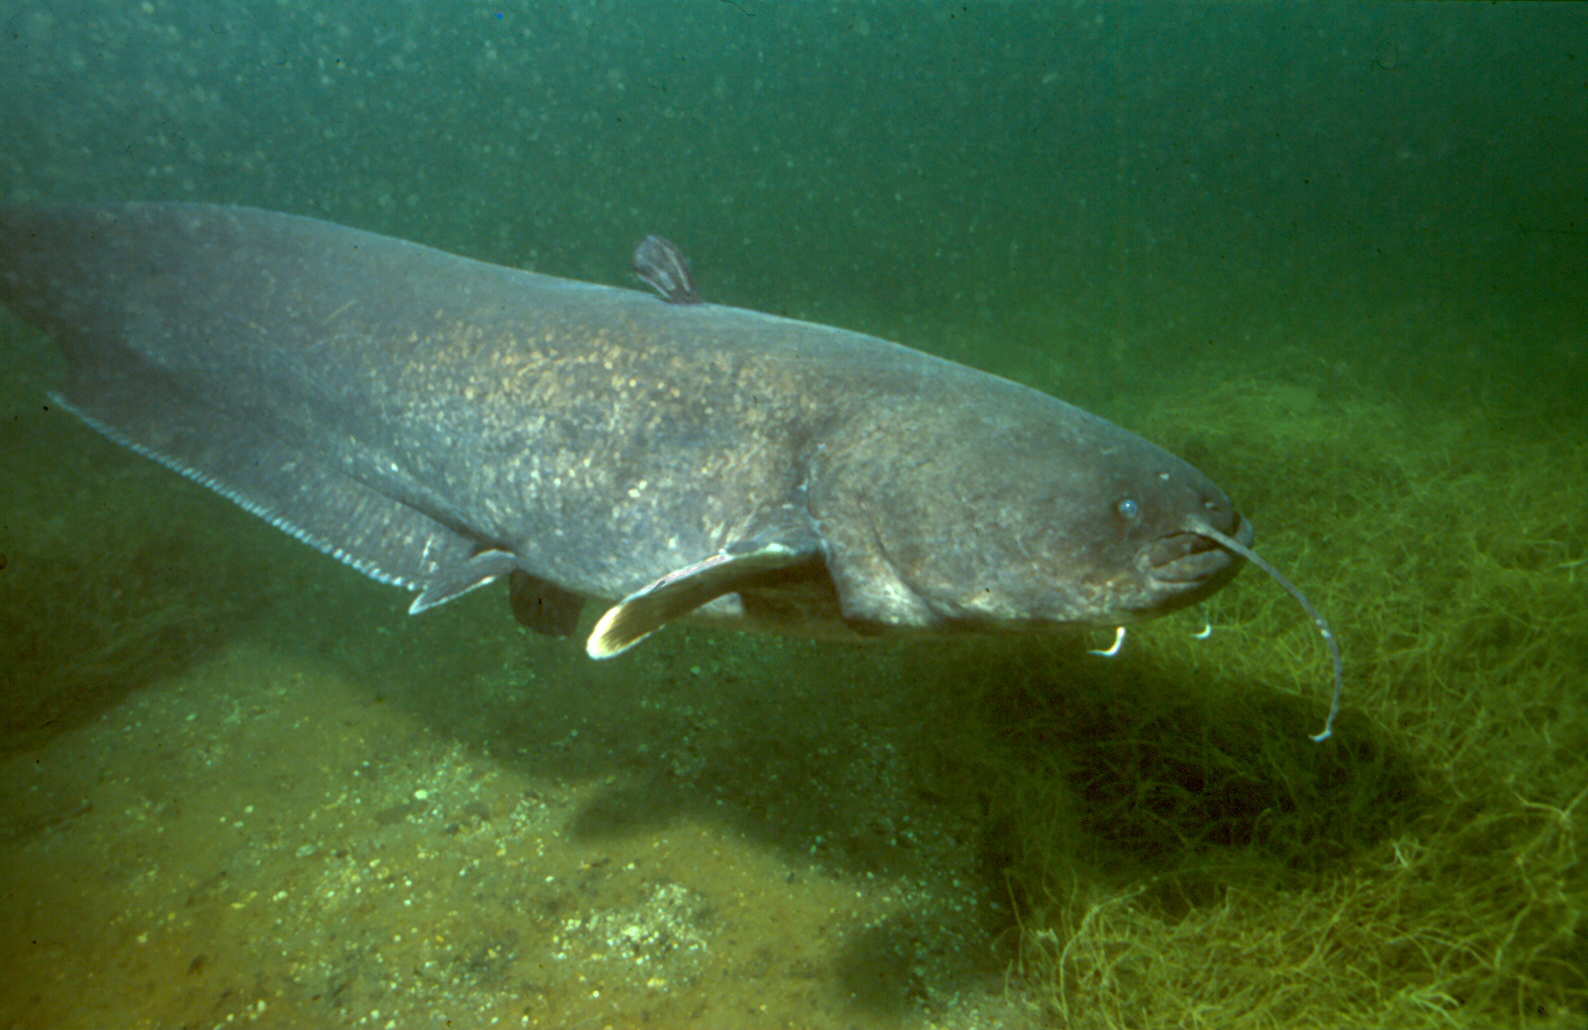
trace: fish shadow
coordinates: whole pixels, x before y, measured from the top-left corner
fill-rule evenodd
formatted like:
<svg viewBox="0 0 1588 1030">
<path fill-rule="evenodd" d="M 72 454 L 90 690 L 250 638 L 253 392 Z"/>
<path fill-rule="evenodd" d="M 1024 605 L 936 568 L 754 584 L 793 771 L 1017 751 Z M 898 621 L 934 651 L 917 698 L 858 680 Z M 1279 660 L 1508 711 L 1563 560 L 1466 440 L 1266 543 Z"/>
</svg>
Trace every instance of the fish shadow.
<svg viewBox="0 0 1588 1030">
<path fill-rule="evenodd" d="M 1086 863 L 1100 869 L 1153 872 L 1206 863 L 1262 865 L 1295 877 L 1324 873 L 1399 831 L 1426 809 L 1429 777 L 1397 742 L 1347 707 L 1331 740 L 1315 744 L 1318 704 L 1270 683 L 1153 657 L 1100 661 L 1064 644 L 1011 640 L 943 647 L 943 654 L 922 657 L 919 649 L 811 655 L 812 670 L 796 683 L 783 662 L 756 670 L 752 652 L 689 694 L 717 693 L 716 704 L 652 705 L 645 738 L 607 756 L 632 775 L 597 794 L 571 819 L 571 833 L 594 838 L 662 826 L 685 815 L 708 815 L 747 835 L 806 858 L 815 852 L 849 872 L 899 875 L 912 871 L 911 852 L 896 841 L 901 818 L 953 811 L 994 866 L 1010 863 L 1008 838 L 1022 835 L 1021 821 L 1052 819 L 1050 807 L 1065 806 L 1063 831 L 1084 838 Z M 650 688 L 685 678 L 665 654 Z"/>
<path fill-rule="evenodd" d="M 205 660 L 261 607 L 260 591 L 210 575 L 212 561 L 182 533 L 161 533 L 145 538 L 122 550 L 14 551 L 7 559 L 0 599 L 0 744 L 0 754 L 43 746 L 62 734 L 89 723 L 130 694 Z"/>
<path fill-rule="evenodd" d="M 1347 707 L 1331 740 L 1314 744 L 1319 705 L 1273 684 L 1156 656 L 1149 646 L 1111 662 L 1092 658 L 1071 642 L 1014 638 L 846 649 L 674 629 L 615 662 L 591 663 L 565 645 L 523 637 L 531 658 L 498 676 L 472 727 L 456 725 L 458 704 L 433 702 L 430 717 L 536 777 L 599 783 L 563 824 L 570 837 L 594 844 L 654 832 L 685 821 L 717 824 L 784 857 L 792 878 L 813 870 L 927 885 L 945 901 L 951 872 L 966 894 L 1002 900 L 1000 908 L 965 914 L 960 925 L 923 930 L 943 917 L 930 898 L 848 939 L 834 962 L 855 1006 L 882 1016 L 913 1011 L 946 983 L 984 981 L 1005 969 L 1018 917 L 1040 909 L 1076 880 L 1152 884 L 1147 900 L 1170 917 L 1215 902 L 1229 885 L 1286 887 L 1318 881 L 1414 820 L 1426 807 L 1428 777 L 1395 741 Z M 974 954 L 948 956 L 946 935 L 981 941 Z"/>
<path fill-rule="evenodd" d="M 996 749 L 1003 749 L 1003 785 L 1024 787 L 1028 769 L 1046 768 L 1067 795 L 1058 830 L 1080 843 L 1063 845 L 1069 860 L 1110 879 L 1199 878 L 1212 885 L 1254 875 L 1275 881 L 1302 882 L 1344 868 L 1358 855 L 1399 832 L 1429 809 L 1432 778 L 1400 743 L 1347 706 L 1328 741 L 1310 740 L 1319 720 L 1318 704 L 1267 682 L 1146 656 L 1103 663 L 1080 655 L 1048 655 L 1044 661 L 1008 661 L 997 683 L 982 695 L 982 717 Z M 991 804 L 989 832 L 1009 842 L 1001 850 L 1011 865 L 1041 859 L 1058 846 L 1035 839 L 1019 827 L 1029 805 Z M 1019 797 L 1045 797 L 1026 788 Z"/>
</svg>

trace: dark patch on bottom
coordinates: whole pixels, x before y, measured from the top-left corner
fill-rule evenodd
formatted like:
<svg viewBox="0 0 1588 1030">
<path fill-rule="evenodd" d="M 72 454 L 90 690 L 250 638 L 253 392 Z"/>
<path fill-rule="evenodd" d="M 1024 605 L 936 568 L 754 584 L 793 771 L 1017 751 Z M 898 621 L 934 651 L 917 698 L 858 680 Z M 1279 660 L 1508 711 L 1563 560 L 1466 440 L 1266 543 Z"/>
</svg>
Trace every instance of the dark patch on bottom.
<svg viewBox="0 0 1588 1030">
<path fill-rule="evenodd" d="M 584 603 L 583 596 L 521 570 L 514 570 L 509 577 L 509 602 L 515 618 L 520 624 L 538 633 L 559 638 L 570 636 L 575 632 Z"/>
</svg>

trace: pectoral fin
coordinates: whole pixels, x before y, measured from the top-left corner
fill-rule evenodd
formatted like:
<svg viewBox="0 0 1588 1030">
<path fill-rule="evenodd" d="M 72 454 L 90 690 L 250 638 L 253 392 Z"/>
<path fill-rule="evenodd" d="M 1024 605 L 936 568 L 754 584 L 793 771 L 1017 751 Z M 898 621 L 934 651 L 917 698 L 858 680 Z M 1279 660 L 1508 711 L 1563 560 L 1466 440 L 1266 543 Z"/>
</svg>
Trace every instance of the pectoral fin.
<svg viewBox="0 0 1588 1030">
<path fill-rule="evenodd" d="M 713 599 L 735 592 L 763 575 L 810 561 L 815 553 L 812 547 L 792 547 L 780 541 L 738 545 L 671 573 L 629 595 L 600 618 L 587 641 L 587 653 L 593 658 L 608 658 L 623 652 L 668 622 L 686 615 Z"/>
</svg>

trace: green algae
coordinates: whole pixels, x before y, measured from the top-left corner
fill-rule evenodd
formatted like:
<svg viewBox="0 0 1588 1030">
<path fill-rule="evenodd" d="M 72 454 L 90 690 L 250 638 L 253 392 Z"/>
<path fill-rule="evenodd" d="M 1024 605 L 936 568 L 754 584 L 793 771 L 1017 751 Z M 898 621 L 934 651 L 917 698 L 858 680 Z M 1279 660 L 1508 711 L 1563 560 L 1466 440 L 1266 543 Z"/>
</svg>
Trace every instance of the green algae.
<svg viewBox="0 0 1588 1030">
<path fill-rule="evenodd" d="M 1258 522 L 1258 549 L 1295 579 L 1332 621 L 1347 655 L 1347 707 L 1334 740 L 1316 746 L 1304 738 L 1326 703 L 1326 661 L 1306 617 L 1275 587 L 1249 575 L 1210 604 L 1213 636 L 1194 640 L 1195 619 L 1179 617 L 1132 634 L 1125 656 L 1111 664 L 1062 647 L 1013 653 L 995 644 L 945 674 L 979 696 L 977 729 L 978 757 L 971 772 L 998 836 L 1020 925 L 1013 983 L 1044 1020 L 1056 1026 L 1578 1026 L 1588 1005 L 1588 716 L 1588 525 L 1588 446 L 1548 424 L 1495 430 L 1468 412 L 1415 411 L 1401 399 L 1297 397 L 1295 386 L 1235 379 L 1159 400 L 1141 429 L 1229 483 L 1258 485 L 1237 501 Z"/>
</svg>

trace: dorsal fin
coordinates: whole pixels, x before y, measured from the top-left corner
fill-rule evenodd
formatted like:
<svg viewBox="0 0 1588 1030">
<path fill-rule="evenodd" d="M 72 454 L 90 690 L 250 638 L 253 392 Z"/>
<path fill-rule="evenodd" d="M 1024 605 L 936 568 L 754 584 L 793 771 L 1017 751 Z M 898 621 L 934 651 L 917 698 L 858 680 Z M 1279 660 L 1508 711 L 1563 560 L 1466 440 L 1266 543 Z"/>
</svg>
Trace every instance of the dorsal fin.
<svg viewBox="0 0 1588 1030">
<path fill-rule="evenodd" d="M 633 270 L 639 278 L 654 289 L 669 303 L 682 304 L 702 303 L 702 299 L 695 286 L 689 264 L 677 246 L 665 238 L 655 235 L 647 235 L 637 245 L 633 261 Z"/>
</svg>

